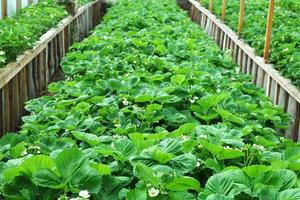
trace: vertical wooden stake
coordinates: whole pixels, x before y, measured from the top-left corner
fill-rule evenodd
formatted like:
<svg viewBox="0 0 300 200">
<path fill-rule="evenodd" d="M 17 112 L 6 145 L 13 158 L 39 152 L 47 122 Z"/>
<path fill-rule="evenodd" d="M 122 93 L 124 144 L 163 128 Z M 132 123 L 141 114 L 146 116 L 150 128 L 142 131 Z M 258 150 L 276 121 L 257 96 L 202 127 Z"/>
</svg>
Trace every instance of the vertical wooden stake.
<svg viewBox="0 0 300 200">
<path fill-rule="evenodd" d="M 270 0 L 269 3 L 269 11 L 267 21 L 266 34 L 265 41 L 264 54 L 264 58 L 265 62 L 267 62 L 269 58 L 270 50 L 271 39 L 272 33 L 272 27 L 273 19 L 275 4 L 275 0 Z"/>
<path fill-rule="evenodd" d="M 22 7 L 22 0 L 16 0 L 16 10 L 19 11 Z"/>
<path fill-rule="evenodd" d="M 213 12 L 213 0 L 210 0 L 209 5 L 209 11 Z"/>
<path fill-rule="evenodd" d="M 245 0 L 240 0 L 240 6 L 239 17 L 238 30 L 238 34 L 240 34 L 242 30 L 243 26 L 243 22 L 245 9 Z"/>
<path fill-rule="evenodd" d="M 224 23 L 226 15 L 227 4 L 227 0 L 223 0 L 222 5 L 222 12 L 221 19 Z"/>
<path fill-rule="evenodd" d="M 31 5 L 33 2 L 33 0 L 28 0 L 28 4 Z"/>
<path fill-rule="evenodd" d="M 2 0 L 2 6 L 1 4 L 2 8 L 2 18 L 6 17 L 7 15 L 7 0 Z"/>
</svg>

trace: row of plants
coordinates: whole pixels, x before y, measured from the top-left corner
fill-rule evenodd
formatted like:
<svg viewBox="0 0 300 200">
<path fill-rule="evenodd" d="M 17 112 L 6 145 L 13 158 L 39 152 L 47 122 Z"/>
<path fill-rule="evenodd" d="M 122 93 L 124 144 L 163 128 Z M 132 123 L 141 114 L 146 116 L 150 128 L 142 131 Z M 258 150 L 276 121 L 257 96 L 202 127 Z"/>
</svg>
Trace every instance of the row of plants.
<svg viewBox="0 0 300 200">
<path fill-rule="evenodd" d="M 299 29 L 300 25 L 299 14 L 300 2 L 297 0 L 278 0 L 275 4 L 275 10 L 273 28 L 272 40 L 270 52 L 270 63 L 274 64 L 274 67 L 282 73 L 285 77 L 290 78 L 295 85 L 299 88 L 300 86 L 300 38 Z M 241 36 L 250 46 L 254 47 L 258 55 L 262 56 L 264 47 L 266 26 L 268 11 L 269 1 L 263 0 L 250 0 L 246 2 L 245 7 L 244 24 Z M 240 1 L 232 0 L 227 1 L 226 19 L 225 23 L 235 31 L 237 31 L 239 14 Z M 214 3 L 213 12 L 220 18 L 222 10 L 222 0 L 216 0 Z M 209 0 L 201 0 L 201 3 L 208 8 L 209 4 Z"/>
<path fill-rule="evenodd" d="M 289 118 L 279 107 L 273 106 L 263 92 L 252 84 L 248 76 L 236 72 L 236 67 L 228 55 L 221 51 L 211 39 L 189 19 L 187 13 L 179 9 L 174 0 L 157 1 L 153 0 L 121 0 L 109 10 L 103 21 L 89 38 L 73 46 L 70 53 L 63 59 L 62 66 L 67 80 L 50 84 L 48 88 L 53 95 L 40 97 L 27 103 L 26 108 L 31 114 L 23 118 L 24 123 L 19 133 L 8 133 L 0 139 L 0 190 L 2 198 L 24 200 L 38 199 L 43 200 L 81 200 L 85 199 L 106 200 L 232 200 L 297 200 L 300 196 L 299 182 L 300 158 L 300 145 L 282 137 L 277 130 L 289 128 Z"/>
<path fill-rule="evenodd" d="M 34 4 L 23 9 L 19 12 L 13 17 L 0 20 L 0 68 L 11 62 L 16 60 L 17 56 L 21 55 L 25 50 L 32 48 L 42 35 L 51 28 L 58 24 L 67 14 L 63 6 L 59 6 L 55 0 L 41 0 L 38 4 Z M 75 2 L 79 5 L 83 5 L 93 0 L 78 0 Z"/>
</svg>

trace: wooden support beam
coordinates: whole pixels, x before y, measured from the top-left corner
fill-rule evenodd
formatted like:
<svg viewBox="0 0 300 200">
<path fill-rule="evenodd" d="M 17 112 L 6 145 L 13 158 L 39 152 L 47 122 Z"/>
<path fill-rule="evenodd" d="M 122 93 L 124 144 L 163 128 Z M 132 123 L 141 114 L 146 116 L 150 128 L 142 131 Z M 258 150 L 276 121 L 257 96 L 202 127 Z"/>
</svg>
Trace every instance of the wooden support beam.
<svg viewBox="0 0 300 200">
<path fill-rule="evenodd" d="M 209 11 L 213 12 L 213 0 L 210 0 L 209 5 Z"/>
<path fill-rule="evenodd" d="M 238 30 L 238 34 L 240 34 L 242 30 L 243 26 L 244 15 L 245 9 L 245 0 L 240 0 L 240 6 L 239 17 Z"/>
<path fill-rule="evenodd" d="M 270 51 L 270 47 L 272 34 L 272 27 L 273 19 L 275 4 L 275 0 L 270 0 L 269 3 L 269 11 L 267 21 L 266 34 L 265 41 L 264 54 L 264 58 L 265 62 L 268 62 L 269 58 Z"/>
<path fill-rule="evenodd" d="M 227 2 L 227 0 L 223 0 L 222 3 L 222 12 L 221 19 L 224 23 L 226 16 Z"/>
<path fill-rule="evenodd" d="M 16 0 L 16 10 L 19 11 L 22 7 L 22 0 Z"/>
<path fill-rule="evenodd" d="M 2 18 L 6 17 L 7 15 L 7 0 L 2 0 L 2 6 L 1 4 L 2 8 Z"/>
<path fill-rule="evenodd" d="M 28 4 L 31 5 L 33 2 L 33 0 L 28 0 Z"/>
</svg>

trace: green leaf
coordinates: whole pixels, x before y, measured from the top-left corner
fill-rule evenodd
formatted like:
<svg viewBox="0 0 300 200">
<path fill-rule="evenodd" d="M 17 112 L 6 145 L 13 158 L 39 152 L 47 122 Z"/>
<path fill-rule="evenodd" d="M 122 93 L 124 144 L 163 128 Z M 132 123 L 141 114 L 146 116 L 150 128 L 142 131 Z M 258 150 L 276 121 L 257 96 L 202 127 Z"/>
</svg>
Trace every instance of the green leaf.
<svg viewBox="0 0 300 200">
<path fill-rule="evenodd" d="M 100 142 L 100 140 L 96 135 L 82 132 L 76 131 L 72 131 L 73 136 L 78 140 L 83 141 L 87 143 L 93 147 L 94 146 L 98 145 Z"/>
<path fill-rule="evenodd" d="M 124 88 L 124 86 L 120 80 L 116 79 L 110 79 L 108 80 L 108 84 L 113 90 L 117 90 L 117 91 L 123 88 Z"/>
<path fill-rule="evenodd" d="M 259 174 L 267 171 L 270 170 L 269 166 L 261 165 L 252 165 L 250 166 L 244 167 L 242 170 L 251 178 L 253 178 L 259 175 Z"/>
<path fill-rule="evenodd" d="M 185 76 L 181 74 L 176 74 L 178 75 L 173 75 L 171 78 L 171 82 L 175 84 L 180 85 L 185 81 Z"/>
<path fill-rule="evenodd" d="M 102 178 L 98 172 L 93 168 L 86 165 L 82 165 L 81 167 L 74 171 L 71 177 L 70 178 L 69 183 L 73 189 L 74 191 L 83 190 L 87 190 L 91 193 L 97 193 L 101 188 L 102 182 Z"/>
<path fill-rule="evenodd" d="M 205 149 L 206 148 L 209 151 L 216 156 L 220 154 L 224 149 L 222 145 L 218 144 L 214 144 L 204 140 L 202 140 L 201 143 Z"/>
<path fill-rule="evenodd" d="M 20 142 L 20 143 L 10 149 L 10 153 L 12 157 L 13 158 L 17 158 L 21 156 L 22 154 L 26 149 L 25 144 L 26 146 L 26 142 Z"/>
<path fill-rule="evenodd" d="M 237 158 L 245 156 L 244 155 L 244 153 L 238 150 L 232 149 L 225 149 L 218 155 L 218 159 L 220 160 L 233 159 Z"/>
<path fill-rule="evenodd" d="M 97 170 L 100 175 L 102 176 L 107 175 L 111 175 L 111 170 L 109 166 L 110 165 L 105 165 L 100 163 L 96 164 L 98 163 L 94 163 L 93 165 L 92 163 L 92 167 Z"/>
<path fill-rule="evenodd" d="M 135 102 L 140 103 L 144 102 L 148 102 L 152 101 L 153 97 L 151 95 L 147 94 L 143 94 L 141 95 L 140 95 L 135 98 Z"/>
<path fill-rule="evenodd" d="M 159 147 L 164 151 L 168 153 L 173 154 L 175 155 L 183 150 L 183 146 L 182 145 L 177 139 L 176 139 L 169 138 L 165 139 L 159 143 Z"/>
<path fill-rule="evenodd" d="M 41 169 L 33 174 L 32 177 L 33 182 L 37 185 L 49 188 L 58 189 L 63 189 L 65 186 L 65 184 L 62 179 L 57 176 L 54 172 L 49 169 Z"/>
<path fill-rule="evenodd" d="M 140 190 L 136 189 L 134 190 L 129 190 L 126 195 L 126 199 L 129 200 L 147 200 L 147 192 L 143 190 Z"/>
<path fill-rule="evenodd" d="M 234 199 L 221 194 L 213 194 L 209 195 L 206 199 L 207 200 L 234 200 Z"/>
<path fill-rule="evenodd" d="M 158 148 L 154 147 L 152 148 L 150 148 L 149 151 L 150 157 L 154 160 L 158 161 L 161 164 L 165 164 L 171 160 L 171 159 L 175 156 L 162 150 Z"/>
<path fill-rule="evenodd" d="M 208 158 L 205 162 L 205 166 L 215 171 L 216 172 L 220 172 L 225 168 L 224 164 L 221 164 L 219 163 L 215 160 L 211 158 Z"/>
<path fill-rule="evenodd" d="M 58 154 L 54 161 L 57 169 L 62 176 L 63 178 L 67 179 L 71 177 L 75 171 L 79 169 L 83 166 L 87 165 L 88 162 L 86 158 L 83 154 L 79 149 L 67 149 Z"/>
<path fill-rule="evenodd" d="M 41 155 L 35 155 L 37 156 L 33 156 L 25 160 L 24 161 L 20 166 L 20 171 L 21 171 L 27 175 L 30 176 L 34 173 L 42 169 L 52 169 L 54 166 L 54 164 L 52 160 L 49 156 Z"/>
<path fill-rule="evenodd" d="M 170 182 L 166 185 L 166 188 L 172 191 L 182 191 L 182 192 L 190 190 L 194 190 L 198 192 L 200 191 L 200 183 L 195 179 L 191 177 L 185 176 L 184 177 L 176 178 L 175 178 Z"/>
<path fill-rule="evenodd" d="M 212 194 L 217 194 L 224 195 L 230 197 L 234 197 L 235 195 L 240 193 L 240 191 L 235 188 L 234 182 L 231 176 L 227 172 L 225 173 L 221 173 L 211 176 L 206 183 L 205 188 L 206 190 Z"/>
<path fill-rule="evenodd" d="M 278 199 L 279 200 L 299 200 L 300 198 L 300 189 L 298 188 L 296 189 L 290 189 L 280 192 Z"/>
<path fill-rule="evenodd" d="M 196 197 L 192 194 L 188 192 L 174 192 L 170 191 L 169 193 L 168 191 L 168 195 L 170 199 L 171 200 L 196 200 Z"/>
<path fill-rule="evenodd" d="M 154 177 L 154 171 L 149 167 L 143 164 L 136 164 L 134 167 L 134 176 L 138 177 L 139 179 L 143 180 L 147 183 L 151 183 L 153 185 L 157 185 L 158 181 L 158 179 L 155 175 Z"/>
<path fill-rule="evenodd" d="M 197 159 L 195 155 L 191 154 L 184 154 L 179 156 L 178 156 L 174 158 L 170 161 L 170 164 L 174 170 L 175 170 L 180 174 L 184 174 L 189 172 L 193 170 L 196 166 Z"/>
<path fill-rule="evenodd" d="M 222 101 L 230 97 L 230 94 L 225 92 L 224 93 L 216 94 L 210 94 L 203 97 L 199 100 L 197 102 L 204 110 L 205 112 L 203 113 L 207 113 L 208 110 L 218 104 Z"/>
<path fill-rule="evenodd" d="M 133 143 L 129 140 L 118 140 L 113 143 L 114 144 L 114 148 L 118 151 L 122 153 L 122 154 L 125 158 L 130 159 L 130 157 L 136 154 L 136 149 Z"/>
</svg>

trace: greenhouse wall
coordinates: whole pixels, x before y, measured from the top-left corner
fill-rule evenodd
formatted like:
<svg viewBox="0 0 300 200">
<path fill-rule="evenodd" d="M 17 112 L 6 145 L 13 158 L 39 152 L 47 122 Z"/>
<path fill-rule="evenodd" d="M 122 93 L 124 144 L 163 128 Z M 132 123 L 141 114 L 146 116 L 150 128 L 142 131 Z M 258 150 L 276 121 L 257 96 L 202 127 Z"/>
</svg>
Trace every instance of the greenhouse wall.
<svg viewBox="0 0 300 200">
<path fill-rule="evenodd" d="M 18 9 L 23 8 L 27 6 L 32 3 L 38 3 L 38 0 L 0 0 L 0 19 L 2 19 L 6 16 L 12 17 L 16 13 Z"/>
</svg>

